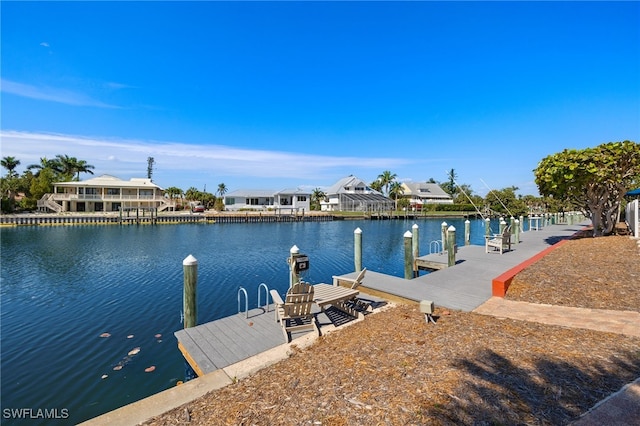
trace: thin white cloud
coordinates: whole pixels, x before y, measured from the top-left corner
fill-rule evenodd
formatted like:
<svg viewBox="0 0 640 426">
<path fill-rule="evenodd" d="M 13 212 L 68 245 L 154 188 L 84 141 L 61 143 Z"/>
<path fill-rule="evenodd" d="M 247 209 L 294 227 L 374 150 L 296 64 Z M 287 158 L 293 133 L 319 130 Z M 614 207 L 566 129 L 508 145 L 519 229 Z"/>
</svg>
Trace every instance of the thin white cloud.
<svg viewBox="0 0 640 426">
<path fill-rule="evenodd" d="M 45 42 L 40 43 L 40 46 L 47 47 L 47 48 L 50 47 L 49 43 Z"/>
<path fill-rule="evenodd" d="M 105 108 L 119 108 L 116 106 L 107 104 L 97 100 L 93 99 L 85 94 L 63 89 L 55 88 L 44 86 L 39 87 L 37 86 L 25 84 L 4 79 L 0 79 L 0 90 L 5 93 L 28 98 L 53 102 L 77 106 L 87 106 Z"/>
<path fill-rule="evenodd" d="M 154 157 L 156 168 L 166 176 L 167 184 L 193 176 L 209 175 L 220 176 L 235 176 L 254 180 L 258 187 L 262 179 L 285 179 L 291 182 L 314 179 L 329 175 L 356 174 L 364 170 L 378 172 L 408 164 L 410 160 L 397 158 L 351 157 L 305 154 L 292 152 L 244 149 L 221 145 L 202 145 L 174 142 L 146 141 L 109 138 L 100 138 L 69 135 L 12 131 L 0 131 L 3 156 L 10 155 L 20 160 L 23 165 L 37 163 L 41 157 L 51 158 L 58 154 L 69 155 L 86 161 L 95 166 L 94 174 L 110 174 L 124 178 L 144 176 L 148 157 Z"/>
</svg>

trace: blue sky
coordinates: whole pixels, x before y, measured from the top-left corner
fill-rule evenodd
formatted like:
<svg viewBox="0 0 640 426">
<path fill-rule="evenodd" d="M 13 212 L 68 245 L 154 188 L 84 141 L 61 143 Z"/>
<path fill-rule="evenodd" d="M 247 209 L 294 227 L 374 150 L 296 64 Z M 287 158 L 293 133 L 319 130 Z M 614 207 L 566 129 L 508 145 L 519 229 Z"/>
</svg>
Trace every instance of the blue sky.
<svg viewBox="0 0 640 426">
<path fill-rule="evenodd" d="M 369 182 L 388 169 L 402 181 L 446 180 L 447 171 L 455 169 L 459 183 L 469 184 L 477 194 L 514 185 L 521 194 L 538 194 L 532 171 L 543 157 L 570 148 L 587 148 L 611 141 L 640 140 L 640 2 L 57 2 L 1 2 L 1 155 L 20 159 L 19 172 L 42 157 L 68 154 L 95 166 L 94 175 L 109 174 L 125 179 L 146 176 L 147 157 L 155 158 L 153 180 L 161 186 L 194 187 L 214 192 L 220 182 L 229 189 L 323 188 L 352 173 Z"/>
</svg>

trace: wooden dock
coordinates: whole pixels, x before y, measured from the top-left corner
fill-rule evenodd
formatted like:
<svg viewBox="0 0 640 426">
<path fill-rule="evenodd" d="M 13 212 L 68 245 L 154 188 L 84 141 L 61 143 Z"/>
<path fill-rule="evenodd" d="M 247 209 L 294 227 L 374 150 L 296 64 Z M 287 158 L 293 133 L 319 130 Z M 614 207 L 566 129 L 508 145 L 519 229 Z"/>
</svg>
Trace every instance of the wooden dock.
<svg viewBox="0 0 640 426">
<path fill-rule="evenodd" d="M 520 234 L 520 243 L 512 246 L 512 250 L 501 255 L 497 252 L 485 253 L 485 246 L 464 246 L 457 249 L 456 265 L 409 280 L 368 270 L 359 290 L 361 299 L 370 300 L 377 306 L 389 301 L 405 303 L 418 303 L 423 300 L 433 301 L 439 307 L 470 312 L 492 297 L 492 279 L 562 240 L 569 238 L 585 225 L 572 225 L 552 225 L 540 230 Z M 179 348 L 188 362 L 199 376 L 227 367 L 279 346 L 286 346 L 280 324 L 276 322 L 274 309 L 271 305 L 269 312 L 264 308 L 249 310 L 248 318 L 245 312 L 193 327 L 175 332 Z M 334 308 L 330 308 L 323 312 L 314 310 L 321 333 L 324 327 L 342 325 L 356 320 Z M 446 255 L 432 254 L 424 257 L 438 263 L 440 257 L 446 263 Z M 292 336 L 292 344 L 296 344 L 296 340 L 309 333 L 297 333 Z M 356 272 L 340 275 L 346 278 L 355 278 Z"/>
<path fill-rule="evenodd" d="M 275 319 L 274 305 L 270 305 L 268 312 L 265 307 L 250 310 L 248 315 L 244 312 L 186 329 L 180 330 L 174 333 L 178 341 L 178 347 L 187 362 L 199 376 L 228 367 L 279 346 L 288 346 L 284 339 L 281 325 Z M 332 307 L 322 312 L 314 306 L 315 317 L 321 334 L 329 327 L 336 327 L 358 320 Z M 315 332 L 303 332 L 291 333 L 291 344 L 295 345 L 297 340 Z M 373 299 L 374 306 L 380 306 L 385 303 L 378 299 Z"/>
<path fill-rule="evenodd" d="M 361 292 L 393 301 L 418 303 L 422 300 L 431 300 L 438 306 L 468 312 L 472 311 L 492 297 L 492 280 L 496 277 L 562 240 L 570 237 L 584 228 L 585 224 L 568 225 L 548 225 L 544 229 L 520 233 L 520 244 L 512 244 L 512 250 L 500 254 L 496 251 L 485 252 L 485 246 L 473 245 L 458 247 L 455 266 L 446 267 L 447 255 L 433 254 L 424 256 L 423 260 L 435 264 L 444 262 L 444 268 L 410 280 L 398 277 L 394 277 L 368 270 L 365 279 L 360 287 Z M 350 278 L 355 277 L 355 272 L 343 276 Z"/>
</svg>

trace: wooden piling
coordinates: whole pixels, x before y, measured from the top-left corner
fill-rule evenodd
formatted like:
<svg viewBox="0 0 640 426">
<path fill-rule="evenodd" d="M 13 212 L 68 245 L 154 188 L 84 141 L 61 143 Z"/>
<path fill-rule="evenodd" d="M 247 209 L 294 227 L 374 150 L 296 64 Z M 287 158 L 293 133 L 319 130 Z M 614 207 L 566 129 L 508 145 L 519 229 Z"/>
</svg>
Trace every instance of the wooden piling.
<svg viewBox="0 0 640 426">
<path fill-rule="evenodd" d="M 443 253 L 446 249 L 447 241 L 446 234 L 447 236 L 447 224 L 446 222 L 442 222 L 441 227 L 441 235 L 442 247 L 442 251 Z"/>
<path fill-rule="evenodd" d="M 184 282 L 183 308 L 184 312 L 184 328 L 196 327 L 197 323 L 197 276 L 198 262 L 196 258 L 190 255 L 183 260 Z"/>
<path fill-rule="evenodd" d="M 356 273 L 362 271 L 362 231 L 359 227 L 354 230 L 354 265 Z"/>
<path fill-rule="evenodd" d="M 416 263 L 416 259 L 420 258 L 419 249 L 419 227 L 416 223 L 412 227 L 412 256 L 413 254 L 412 262 L 413 276 L 418 278 L 419 274 L 419 270 Z"/>
<path fill-rule="evenodd" d="M 413 279 L 413 267 L 412 244 L 412 234 L 410 231 L 406 231 L 404 235 L 404 275 L 405 279 Z"/>
<path fill-rule="evenodd" d="M 490 231 L 490 218 L 486 218 L 485 221 L 485 236 L 490 236 L 491 232 Z"/>
<path fill-rule="evenodd" d="M 448 263 L 448 267 L 451 267 L 455 265 L 456 237 L 456 229 L 454 226 L 450 226 L 447 231 L 447 243 Z"/>
<path fill-rule="evenodd" d="M 465 245 L 470 245 L 470 222 L 468 219 L 464 221 L 465 227 L 464 233 L 465 231 L 464 237 L 465 241 Z"/>
</svg>

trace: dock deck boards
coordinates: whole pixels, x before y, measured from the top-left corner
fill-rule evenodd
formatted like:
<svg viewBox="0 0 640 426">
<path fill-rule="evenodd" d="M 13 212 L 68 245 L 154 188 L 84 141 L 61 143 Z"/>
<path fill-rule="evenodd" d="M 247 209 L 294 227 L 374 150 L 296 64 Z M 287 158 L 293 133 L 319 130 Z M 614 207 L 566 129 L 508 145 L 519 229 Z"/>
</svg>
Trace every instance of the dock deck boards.
<svg viewBox="0 0 640 426">
<path fill-rule="evenodd" d="M 440 307 L 470 312 L 492 297 L 492 279 L 514 267 L 561 240 L 568 238 L 583 228 L 585 224 L 567 225 L 548 225 L 536 231 L 530 231 L 519 234 L 520 243 L 512 245 L 512 250 L 502 253 L 491 251 L 486 254 L 484 245 L 471 245 L 458 247 L 455 265 L 408 280 L 398 277 L 394 277 L 368 270 L 367 274 L 360 288 L 363 293 L 368 291 L 383 298 L 385 294 L 412 301 L 430 300 Z M 447 262 L 446 255 L 432 254 L 420 257 L 433 262 Z M 342 276 L 350 278 L 356 276 L 354 272 Z"/>
<path fill-rule="evenodd" d="M 430 299 L 437 306 L 470 312 L 492 297 L 492 280 L 496 277 L 561 240 L 569 237 L 582 229 L 584 224 L 570 225 L 551 225 L 537 231 L 530 231 L 520 234 L 520 244 L 512 244 L 512 250 L 501 255 L 497 252 L 485 253 L 485 246 L 464 246 L 458 248 L 455 265 L 409 280 L 368 270 L 364 280 L 359 289 L 361 298 L 379 302 L 378 297 L 391 300 L 395 298 L 417 302 Z M 206 374 L 224 368 L 281 345 L 285 344 L 281 325 L 275 321 L 275 313 L 272 306 L 268 312 L 261 308 L 250 310 L 247 318 L 245 312 L 175 332 L 179 347 L 198 375 Z M 353 320 L 332 308 L 322 312 L 313 308 L 320 329 L 329 323 L 338 326 Z M 309 333 L 301 332 L 292 334 L 292 341 Z M 353 272 L 339 276 L 354 278 L 357 273 Z M 435 254 L 429 256 L 446 260 L 446 256 Z"/>
<path fill-rule="evenodd" d="M 275 319 L 274 305 L 270 305 L 269 312 L 262 308 L 250 309 L 248 319 L 244 312 L 175 332 L 179 347 L 186 359 L 199 376 L 224 368 L 284 344 L 285 342 L 281 325 Z M 331 307 L 322 312 L 314 306 L 314 312 L 318 326 L 322 330 L 323 326 L 332 325 L 339 326 L 355 320 L 349 316 L 335 308 Z M 291 332 L 291 341 L 311 333 L 307 331 Z M 376 303 L 381 302 L 376 298 Z"/>
</svg>

